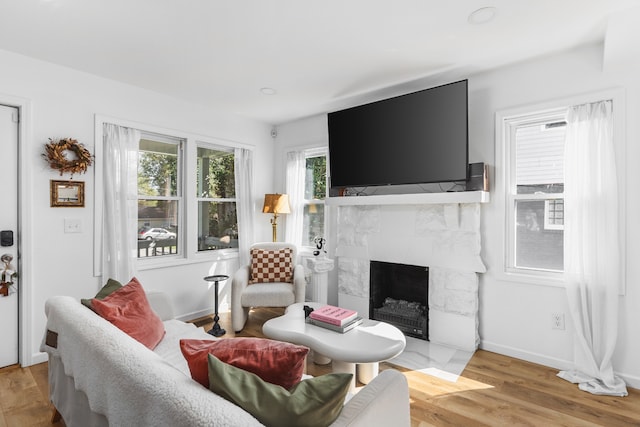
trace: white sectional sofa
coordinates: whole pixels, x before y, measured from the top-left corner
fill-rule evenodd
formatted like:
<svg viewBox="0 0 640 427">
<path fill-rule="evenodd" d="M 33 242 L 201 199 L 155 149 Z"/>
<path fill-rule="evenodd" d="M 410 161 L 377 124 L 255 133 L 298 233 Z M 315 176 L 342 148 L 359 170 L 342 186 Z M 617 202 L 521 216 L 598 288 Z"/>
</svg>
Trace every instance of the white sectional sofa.
<svg viewBox="0 0 640 427">
<path fill-rule="evenodd" d="M 188 366 L 179 348 L 179 340 L 184 338 L 201 339 L 215 339 L 194 325 L 175 320 L 172 307 L 165 294 L 148 292 L 148 300 L 165 325 L 166 335 L 153 352 L 72 298 L 64 296 L 54 297 L 46 301 L 47 329 L 41 348 L 49 354 L 49 373 L 50 399 L 69 427 L 106 426 L 221 426 L 258 426 L 262 425 L 249 413 L 205 388 L 191 378 Z M 408 385 L 404 376 L 397 371 L 389 370 L 383 372 L 347 402 L 332 426 L 353 426 L 392 425 L 397 427 L 410 426 Z"/>
</svg>

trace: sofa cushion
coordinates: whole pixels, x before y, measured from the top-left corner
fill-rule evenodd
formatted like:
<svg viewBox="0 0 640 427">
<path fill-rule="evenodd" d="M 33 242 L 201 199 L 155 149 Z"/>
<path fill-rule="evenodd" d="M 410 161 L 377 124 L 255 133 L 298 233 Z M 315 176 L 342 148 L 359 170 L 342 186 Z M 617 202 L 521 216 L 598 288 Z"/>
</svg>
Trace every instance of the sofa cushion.
<svg viewBox="0 0 640 427">
<path fill-rule="evenodd" d="M 192 378 L 209 389 L 208 364 L 207 354 L 215 355 L 219 360 L 255 374 L 265 381 L 289 389 L 299 383 L 304 372 L 306 358 L 309 348 L 302 346 L 273 340 L 258 338 L 233 338 L 235 339 L 206 340 L 186 339 L 180 340 L 180 348 L 189 366 Z"/>
<path fill-rule="evenodd" d="M 276 427 L 288 426 L 325 427 L 331 424 L 339 415 L 342 409 L 345 397 L 350 387 L 353 374 L 337 373 L 328 374 L 304 380 L 300 382 L 289 391 L 282 387 L 264 381 L 257 375 L 223 362 L 212 355 L 208 355 L 208 361 L 210 390 L 244 409 L 265 425 Z"/>
<path fill-rule="evenodd" d="M 94 298 L 101 300 L 122 287 L 121 283 L 113 279 L 108 279 L 107 283 L 102 287 L 100 291 L 96 294 Z M 93 310 L 92 302 L 91 304 L 92 299 L 81 299 L 81 303 L 89 308 Z"/>
<path fill-rule="evenodd" d="M 143 287 L 134 276 L 128 284 L 113 292 L 102 300 L 94 298 L 91 303 L 95 311 L 101 316 L 129 335 L 149 348 L 154 349 L 164 336 L 165 330 L 162 321 L 150 306 Z"/>
<path fill-rule="evenodd" d="M 293 283 L 293 273 L 292 248 L 284 248 L 277 250 L 268 250 L 255 248 L 251 250 L 251 270 L 250 283 L 269 283 L 278 282 Z"/>
</svg>

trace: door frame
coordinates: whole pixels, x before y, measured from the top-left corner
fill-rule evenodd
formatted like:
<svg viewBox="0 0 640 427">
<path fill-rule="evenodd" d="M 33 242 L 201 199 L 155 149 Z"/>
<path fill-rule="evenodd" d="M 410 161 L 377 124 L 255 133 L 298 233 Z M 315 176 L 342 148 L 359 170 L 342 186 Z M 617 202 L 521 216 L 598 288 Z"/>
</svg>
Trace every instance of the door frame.
<svg viewBox="0 0 640 427">
<path fill-rule="evenodd" d="M 33 257 L 32 231 L 32 208 L 31 176 L 28 171 L 26 160 L 30 158 L 28 149 L 32 144 L 32 110 L 30 100 L 0 93 L 0 104 L 17 108 L 19 113 L 18 134 L 18 186 L 17 191 L 18 213 L 18 228 L 16 232 L 16 240 L 18 257 L 17 264 L 17 269 L 19 273 L 18 286 L 18 363 L 22 366 L 29 366 L 40 361 L 34 361 L 35 352 L 40 350 L 33 348 L 32 331 L 30 326 L 33 313 L 31 302 L 33 298 L 31 261 Z"/>
</svg>

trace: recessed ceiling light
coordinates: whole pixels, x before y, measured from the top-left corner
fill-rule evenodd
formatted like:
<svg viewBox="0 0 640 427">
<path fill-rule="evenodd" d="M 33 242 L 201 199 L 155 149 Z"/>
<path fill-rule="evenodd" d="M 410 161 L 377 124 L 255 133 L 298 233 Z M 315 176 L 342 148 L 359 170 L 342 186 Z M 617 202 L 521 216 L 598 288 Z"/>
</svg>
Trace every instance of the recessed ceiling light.
<svg viewBox="0 0 640 427">
<path fill-rule="evenodd" d="M 468 23 L 478 25 L 487 23 L 494 19 L 497 11 L 496 7 L 485 7 L 478 9 L 471 13 L 468 18 Z"/>
<path fill-rule="evenodd" d="M 268 87 L 264 87 L 260 89 L 260 92 L 265 95 L 272 95 L 276 94 L 276 90 L 272 88 Z"/>
</svg>

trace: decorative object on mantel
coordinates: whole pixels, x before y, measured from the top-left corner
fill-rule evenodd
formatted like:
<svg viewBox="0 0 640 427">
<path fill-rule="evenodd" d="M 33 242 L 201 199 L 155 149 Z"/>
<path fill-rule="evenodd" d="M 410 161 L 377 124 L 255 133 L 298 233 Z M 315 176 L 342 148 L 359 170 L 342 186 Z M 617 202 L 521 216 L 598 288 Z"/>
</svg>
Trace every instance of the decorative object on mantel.
<svg viewBox="0 0 640 427">
<path fill-rule="evenodd" d="M 71 173 L 71 178 L 75 174 L 86 173 L 88 167 L 92 165 L 94 157 L 87 148 L 76 140 L 71 138 L 66 138 L 58 140 L 53 140 L 49 138 L 49 143 L 45 145 L 45 152 L 43 156 L 47 161 L 52 169 L 59 170 L 61 176 L 65 173 Z"/>
<path fill-rule="evenodd" d="M 15 278 L 17 278 L 17 272 L 10 262 L 13 260 L 13 256 L 9 254 L 3 254 L 0 258 L 0 260 L 4 265 L 2 272 L 0 274 L 0 295 L 7 297 L 12 287 L 14 292 L 16 291 L 14 281 Z"/>
<path fill-rule="evenodd" d="M 324 248 L 326 243 L 326 241 L 323 237 L 319 236 L 318 236 L 314 238 L 314 242 L 316 246 L 317 250 L 314 250 L 313 253 L 314 256 L 320 256 L 325 257 L 327 252 Z"/>
<path fill-rule="evenodd" d="M 50 207 L 84 207 L 84 181 L 62 181 L 50 180 Z"/>
<path fill-rule="evenodd" d="M 263 210 L 263 213 L 273 213 L 274 217 L 271 219 L 272 229 L 272 238 L 273 242 L 277 242 L 277 220 L 278 214 L 287 214 L 291 213 L 289 201 L 289 196 L 286 194 L 265 194 Z"/>
</svg>

